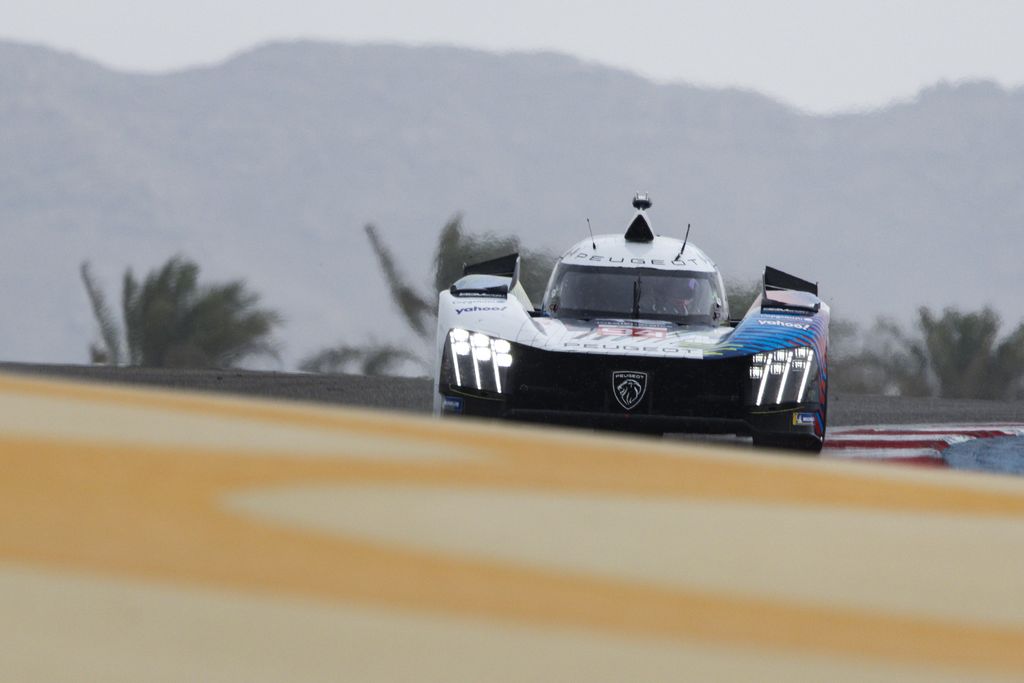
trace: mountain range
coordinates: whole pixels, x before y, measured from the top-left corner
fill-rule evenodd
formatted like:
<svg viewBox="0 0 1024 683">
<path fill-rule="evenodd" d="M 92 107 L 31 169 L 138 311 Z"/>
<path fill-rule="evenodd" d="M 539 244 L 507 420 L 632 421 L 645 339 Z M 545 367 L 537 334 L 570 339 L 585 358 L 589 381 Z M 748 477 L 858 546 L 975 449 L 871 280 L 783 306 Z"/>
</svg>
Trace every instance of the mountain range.
<svg viewBox="0 0 1024 683">
<path fill-rule="evenodd" d="M 365 223 L 375 224 L 411 280 L 428 288 L 437 233 L 449 217 L 461 213 L 468 231 L 518 235 L 526 247 L 560 252 L 587 234 L 586 217 L 598 233 L 621 232 L 631 216 L 630 198 L 636 189 L 651 192 L 654 230 L 680 237 L 691 223 L 691 238 L 715 259 L 729 280 L 755 281 L 766 263 L 818 282 L 835 316 L 862 322 L 882 314 L 909 321 L 918 306 L 976 308 L 992 304 L 1013 325 L 1024 315 L 1020 254 L 1024 251 L 1024 91 L 984 82 L 940 83 L 884 108 L 828 116 L 810 115 L 753 92 L 650 82 L 634 74 L 552 53 L 495 54 L 456 48 L 292 42 L 262 45 L 219 64 L 160 74 L 127 74 L 45 47 L 0 43 L 0 360 L 82 362 L 96 329 L 77 271 L 89 259 L 115 303 L 125 267 L 142 273 L 178 252 L 197 260 L 210 280 L 244 277 L 288 322 L 280 334 L 285 368 L 307 353 L 338 342 L 419 344 L 404 332 L 364 233 Z"/>
</svg>

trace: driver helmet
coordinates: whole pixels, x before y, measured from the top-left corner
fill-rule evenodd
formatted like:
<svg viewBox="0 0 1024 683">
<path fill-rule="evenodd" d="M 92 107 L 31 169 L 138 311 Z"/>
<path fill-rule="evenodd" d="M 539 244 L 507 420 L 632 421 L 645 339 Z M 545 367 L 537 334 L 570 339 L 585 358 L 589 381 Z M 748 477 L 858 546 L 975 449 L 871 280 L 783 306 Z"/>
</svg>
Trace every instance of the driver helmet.
<svg viewBox="0 0 1024 683">
<path fill-rule="evenodd" d="M 674 297 L 672 304 L 679 314 L 684 315 L 692 313 L 693 302 L 697 296 L 698 290 L 698 283 L 696 278 L 685 278 L 683 282 L 676 285 L 673 292 Z"/>
</svg>

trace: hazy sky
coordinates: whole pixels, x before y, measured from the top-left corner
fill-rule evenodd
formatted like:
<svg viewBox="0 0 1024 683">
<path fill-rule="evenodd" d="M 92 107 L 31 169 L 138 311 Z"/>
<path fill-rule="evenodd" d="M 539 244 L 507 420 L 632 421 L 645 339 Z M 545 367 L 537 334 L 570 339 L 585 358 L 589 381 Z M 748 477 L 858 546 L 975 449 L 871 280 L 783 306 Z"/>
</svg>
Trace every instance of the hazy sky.
<svg viewBox="0 0 1024 683">
<path fill-rule="evenodd" d="M 164 70 L 220 60 L 261 41 L 302 37 L 358 42 L 444 43 L 504 51 L 550 49 L 625 68 L 656 79 L 756 89 L 806 109 L 820 111 L 873 106 L 908 96 L 939 79 L 992 78 L 1006 85 L 1024 84 L 1024 0 L 887 0 L 680 1 L 660 0 L 605 1 L 367 0 L 358 3 L 341 0 L 46 0 L 0 0 L 0 37 L 68 49 L 111 66 L 135 70 Z"/>
</svg>

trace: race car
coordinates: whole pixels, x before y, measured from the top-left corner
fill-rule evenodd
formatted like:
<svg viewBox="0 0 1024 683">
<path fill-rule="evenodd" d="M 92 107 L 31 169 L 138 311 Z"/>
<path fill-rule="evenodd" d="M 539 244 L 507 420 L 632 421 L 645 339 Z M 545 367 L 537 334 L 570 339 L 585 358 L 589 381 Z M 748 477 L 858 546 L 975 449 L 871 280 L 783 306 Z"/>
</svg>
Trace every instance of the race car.
<svg viewBox="0 0 1024 683">
<path fill-rule="evenodd" d="M 623 235 L 602 235 L 582 240 L 557 259 L 540 307 L 534 306 L 519 280 L 520 260 L 518 253 L 464 267 L 464 275 L 439 295 L 434 402 L 434 414 L 475 416 L 656 434 L 683 432 L 751 436 L 755 445 L 820 452 L 826 431 L 829 307 L 818 297 L 818 285 L 766 266 L 760 293 L 741 319 L 731 320 L 723 279 L 713 260 L 691 242 L 654 234 L 647 214 L 652 205 L 649 195 L 638 192 L 633 201 L 635 213 Z"/>
</svg>

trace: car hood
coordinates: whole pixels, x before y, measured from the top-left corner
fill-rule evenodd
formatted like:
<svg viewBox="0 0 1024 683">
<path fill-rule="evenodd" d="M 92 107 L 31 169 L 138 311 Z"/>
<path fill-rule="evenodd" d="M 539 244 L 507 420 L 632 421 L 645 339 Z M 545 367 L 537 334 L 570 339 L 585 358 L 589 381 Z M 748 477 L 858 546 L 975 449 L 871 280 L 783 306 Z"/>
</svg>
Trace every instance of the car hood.
<svg viewBox="0 0 1024 683">
<path fill-rule="evenodd" d="M 680 325 L 647 320 L 603 319 L 586 320 L 543 318 L 533 319 L 522 328 L 517 342 L 536 348 L 550 351 L 618 355 L 631 355 L 688 358 L 703 358 L 706 351 L 721 343 L 733 332 L 733 328 L 725 326 L 714 327 L 706 325 Z"/>
</svg>

